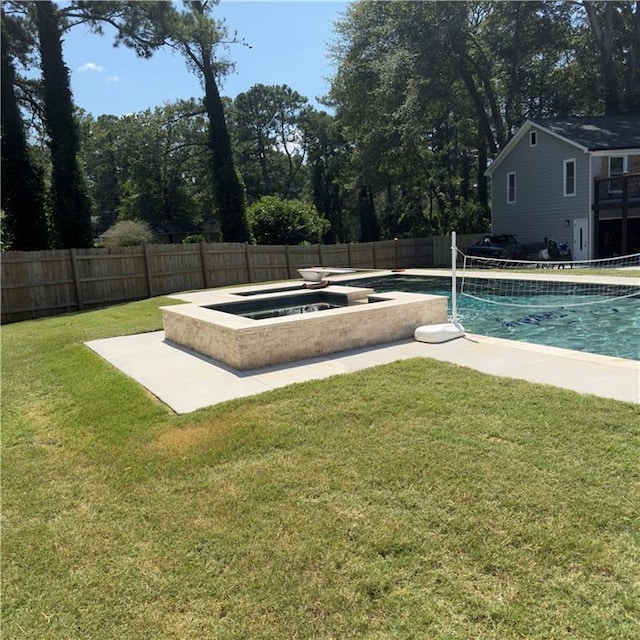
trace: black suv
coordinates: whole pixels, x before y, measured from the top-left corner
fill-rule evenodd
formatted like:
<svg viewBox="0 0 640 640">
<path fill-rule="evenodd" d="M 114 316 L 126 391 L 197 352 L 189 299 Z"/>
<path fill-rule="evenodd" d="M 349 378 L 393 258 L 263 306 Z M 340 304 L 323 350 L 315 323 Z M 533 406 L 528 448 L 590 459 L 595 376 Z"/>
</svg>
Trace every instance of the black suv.
<svg viewBox="0 0 640 640">
<path fill-rule="evenodd" d="M 514 235 L 503 234 L 497 235 L 489 235 L 485 236 L 466 249 L 466 254 L 470 256 L 492 258 L 500 258 L 518 260 L 524 260 L 527 256 L 524 246 L 518 243 Z"/>
</svg>

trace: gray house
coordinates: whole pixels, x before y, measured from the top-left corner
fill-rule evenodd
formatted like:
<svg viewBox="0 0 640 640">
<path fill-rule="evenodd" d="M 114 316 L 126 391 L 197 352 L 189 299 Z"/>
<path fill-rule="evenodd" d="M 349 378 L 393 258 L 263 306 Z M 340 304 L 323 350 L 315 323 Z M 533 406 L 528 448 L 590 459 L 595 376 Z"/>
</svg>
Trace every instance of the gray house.
<svg viewBox="0 0 640 640">
<path fill-rule="evenodd" d="M 622 255 L 640 252 L 640 116 L 601 117 L 529 120 L 519 130 L 484 173 L 491 178 L 492 234 L 515 234 L 520 243 L 540 243 L 546 238 L 567 244 L 575 260 Z"/>
</svg>

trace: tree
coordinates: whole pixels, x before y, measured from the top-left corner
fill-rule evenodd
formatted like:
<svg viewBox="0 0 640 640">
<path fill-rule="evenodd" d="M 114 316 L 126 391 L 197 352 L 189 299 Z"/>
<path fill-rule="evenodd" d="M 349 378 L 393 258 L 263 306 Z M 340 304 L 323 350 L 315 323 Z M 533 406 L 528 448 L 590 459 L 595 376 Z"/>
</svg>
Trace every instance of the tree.
<svg viewBox="0 0 640 640">
<path fill-rule="evenodd" d="M 12 249 L 25 251 L 46 249 L 48 245 L 48 232 L 45 208 L 45 191 L 42 173 L 30 157 L 24 126 L 15 92 L 16 76 L 9 52 L 11 21 L 2 10 L 2 36 L 0 41 L 1 55 L 1 100 L 2 104 L 1 119 L 2 136 L 1 141 L 1 165 L 2 181 L 1 200 L 7 226 L 7 234 L 3 240 L 4 244 Z"/>
<path fill-rule="evenodd" d="M 603 97 L 605 115 L 614 115 L 625 112 L 640 112 L 640 2 L 596 2 L 589 0 L 583 0 L 582 5 L 585 11 L 589 28 L 595 42 L 603 88 Z"/>
<path fill-rule="evenodd" d="M 383 236 L 423 232 L 446 232 L 454 220 L 460 229 L 477 224 L 484 228 L 488 218 L 488 190 L 484 173 L 489 159 L 496 156 L 527 118 L 638 111 L 640 103 L 640 2 L 588 2 L 580 2 L 365 2 L 351 3 L 337 27 L 338 40 L 332 52 L 338 68 L 329 92 L 339 120 L 353 148 L 354 185 L 365 185 L 371 192 Z M 594 85 L 604 89 L 594 93 Z"/>
<path fill-rule="evenodd" d="M 52 164 L 51 188 L 52 218 L 55 246 L 62 248 L 90 247 L 93 243 L 90 202 L 78 160 L 79 142 L 78 126 L 73 116 L 73 104 L 69 81 L 68 71 L 64 64 L 62 53 L 60 18 L 53 3 L 48 1 L 34 3 L 36 16 L 43 81 L 44 113 Z"/>
<path fill-rule="evenodd" d="M 460 71 L 463 59 L 461 53 L 453 50 L 452 31 L 463 37 L 461 9 L 446 3 L 446 10 L 437 3 L 359 3 L 351 5 L 338 29 L 341 38 L 334 54 L 339 65 L 337 74 L 332 83 L 331 95 L 337 107 L 338 118 L 354 147 L 353 160 L 358 179 L 354 181 L 360 191 L 358 210 L 370 212 L 374 208 L 380 212 L 379 220 L 384 236 L 410 235 L 418 231 L 438 232 L 442 215 L 466 198 L 478 196 L 467 189 L 472 168 L 467 158 L 487 157 L 476 149 L 479 143 L 496 145 L 494 131 L 486 111 L 481 137 L 481 124 Z M 483 105 L 480 91 L 476 89 L 476 97 Z M 472 73 L 469 77 L 477 87 Z M 481 175 L 485 167 L 475 173 Z"/>
<path fill-rule="evenodd" d="M 238 142 L 238 155 L 243 168 L 243 175 L 247 184 L 248 192 L 257 200 L 263 195 L 273 194 L 274 190 L 272 181 L 273 167 L 272 155 L 275 150 L 275 142 L 273 134 L 273 123 L 275 116 L 274 104 L 268 99 L 268 88 L 264 85 L 259 84 L 252 87 L 249 91 L 238 94 L 233 105 L 233 123 Z"/>
<path fill-rule="evenodd" d="M 121 156 L 120 119 L 112 115 L 101 115 L 95 120 L 92 115 L 80 110 L 79 121 L 81 156 L 88 188 L 93 205 L 96 235 L 99 235 L 115 223 L 121 200 L 125 165 Z"/>
<path fill-rule="evenodd" d="M 320 216 L 314 206 L 300 200 L 286 200 L 276 196 L 265 196 L 249 207 L 249 219 L 251 220 L 252 232 L 258 244 L 276 244 L 295 245 L 307 243 L 319 243 L 329 224 L 325 219 Z"/>
<path fill-rule="evenodd" d="M 286 85 L 269 85 L 257 84 L 236 97 L 233 107 L 233 120 L 239 145 L 239 155 L 250 194 L 257 198 L 267 194 L 278 194 L 284 197 L 300 196 L 304 174 L 305 141 L 301 131 L 301 124 L 308 110 L 307 99 Z"/>
<path fill-rule="evenodd" d="M 214 220 L 207 142 L 207 126 L 202 105 L 194 100 L 181 101 L 123 116 L 101 116 L 95 119 L 89 114 L 82 114 L 81 124 L 83 160 L 86 168 L 87 181 L 95 206 L 101 232 L 113 224 L 117 218 L 130 219 L 141 218 L 156 227 L 169 223 L 185 227 L 203 224 L 213 225 Z"/>
<path fill-rule="evenodd" d="M 214 21 L 209 19 L 208 13 L 210 4 L 206 2 L 194 1 L 191 5 L 192 14 L 196 18 L 195 29 L 187 32 L 186 36 L 178 40 L 179 46 L 199 71 L 203 79 L 205 90 L 204 103 L 209 119 L 209 145 L 212 163 L 213 174 L 222 238 L 229 242 L 244 242 L 250 240 L 250 235 L 246 211 L 245 189 L 234 162 L 230 139 L 226 123 L 223 104 L 215 78 L 216 68 L 213 61 L 212 49 L 219 41 L 221 37 Z M 190 20 L 185 20 L 186 25 L 190 24 Z"/>
<path fill-rule="evenodd" d="M 218 4 L 218 0 L 183 2 L 184 10 L 180 11 L 172 2 L 96 2 L 76 1 L 72 3 L 74 16 L 92 24 L 96 31 L 101 32 L 103 24 L 111 24 L 117 31 L 115 42 L 130 47 L 141 57 L 150 57 L 157 48 L 164 46 L 171 47 L 183 55 L 190 69 L 200 76 L 204 89 L 203 106 L 208 118 L 209 180 L 212 184 L 216 212 L 224 239 L 231 241 L 245 241 L 249 239 L 249 234 L 246 213 L 245 191 L 242 179 L 235 167 L 230 140 L 225 118 L 224 102 L 218 91 L 217 78 L 227 72 L 230 64 L 225 60 L 215 58 L 215 50 L 225 43 L 226 31 L 211 15 L 214 6 Z"/>
<path fill-rule="evenodd" d="M 220 0 L 193 0 L 184 3 L 185 10 L 179 12 L 172 2 L 138 2 L 116 3 L 115 12 L 102 12 L 100 19 L 108 21 L 118 29 L 117 43 L 122 43 L 133 48 L 140 55 L 148 57 L 160 46 L 168 46 L 178 51 L 185 57 L 188 67 L 200 77 L 204 88 L 204 108 L 208 118 L 208 142 L 215 203 L 223 239 L 227 241 L 244 242 L 250 239 L 246 210 L 246 199 L 244 185 L 235 165 L 230 138 L 225 117 L 224 105 L 218 89 L 217 78 L 228 71 L 229 63 L 225 60 L 216 58 L 216 49 L 224 44 L 227 34 L 223 25 L 215 20 L 211 13 Z M 94 2 L 77 3 L 90 13 Z"/>
<path fill-rule="evenodd" d="M 329 221 L 330 226 L 324 237 L 325 243 L 346 242 L 350 237 L 350 223 L 346 215 L 350 174 L 351 147 L 346 138 L 342 127 L 336 118 L 323 111 L 321 112 L 311 109 L 305 115 L 301 123 L 304 135 L 311 181 L 310 185 L 313 202 L 320 214 Z"/>
<path fill-rule="evenodd" d="M 510 138 L 527 118 L 543 118 L 581 110 L 574 97 L 565 90 L 569 83 L 575 44 L 572 32 L 572 14 L 574 10 L 570 3 L 550 1 L 515 1 L 506 3 L 495 3 L 483 16 L 473 37 L 473 48 L 481 50 L 498 96 L 506 135 Z"/>
<path fill-rule="evenodd" d="M 370 190 L 366 185 L 361 185 L 359 189 L 357 207 L 360 226 L 360 242 L 367 242 L 376 241 L 380 240 L 380 232 L 378 220 L 375 213 L 375 207 L 372 195 Z"/>
</svg>

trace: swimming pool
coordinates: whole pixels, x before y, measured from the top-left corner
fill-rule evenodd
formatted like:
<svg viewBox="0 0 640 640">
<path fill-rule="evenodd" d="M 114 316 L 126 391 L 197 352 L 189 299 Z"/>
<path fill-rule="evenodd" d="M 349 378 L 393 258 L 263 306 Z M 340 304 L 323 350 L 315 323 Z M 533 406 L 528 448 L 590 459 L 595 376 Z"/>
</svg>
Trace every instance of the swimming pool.
<svg viewBox="0 0 640 640">
<path fill-rule="evenodd" d="M 497 304 L 461 295 L 457 295 L 457 315 L 466 332 L 629 359 L 640 360 L 640 295 L 618 299 L 587 294 L 583 295 L 584 301 L 578 306 L 570 306 L 562 291 L 549 295 L 536 295 L 532 287 L 524 287 L 524 293 L 517 298 L 517 307 Z M 370 287 L 381 293 L 396 290 L 417 293 L 428 293 L 448 296 L 450 306 L 451 284 L 450 278 L 401 275 L 392 275 L 341 281 L 342 285 Z M 566 283 L 567 295 L 575 290 L 576 284 Z M 507 297 L 502 302 L 511 302 Z M 529 300 L 532 306 L 526 306 Z"/>
</svg>

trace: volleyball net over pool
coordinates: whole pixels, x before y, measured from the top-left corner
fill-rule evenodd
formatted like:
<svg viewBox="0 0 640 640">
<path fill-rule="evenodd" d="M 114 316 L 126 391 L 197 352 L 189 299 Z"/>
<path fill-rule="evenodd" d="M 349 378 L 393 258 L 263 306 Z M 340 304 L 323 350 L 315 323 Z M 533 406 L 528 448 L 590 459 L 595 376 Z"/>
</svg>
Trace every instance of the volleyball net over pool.
<svg viewBox="0 0 640 640">
<path fill-rule="evenodd" d="M 589 305 L 623 298 L 640 297 L 640 277 L 624 277 L 614 283 L 611 278 L 616 276 L 615 270 L 640 268 L 640 253 L 612 258 L 574 261 L 526 260 L 513 260 L 467 255 L 457 248 L 452 253 L 452 262 L 454 253 L 458 269 L 459 295 L 477 299 L 493 304 L 547 308 Z"/>
</svg>

